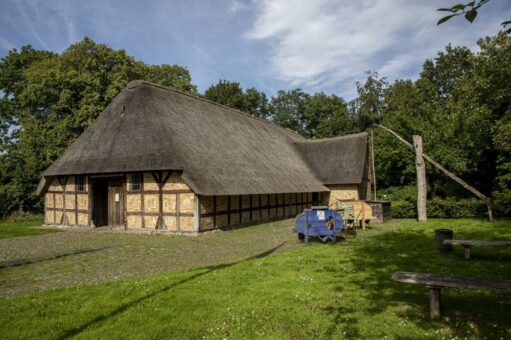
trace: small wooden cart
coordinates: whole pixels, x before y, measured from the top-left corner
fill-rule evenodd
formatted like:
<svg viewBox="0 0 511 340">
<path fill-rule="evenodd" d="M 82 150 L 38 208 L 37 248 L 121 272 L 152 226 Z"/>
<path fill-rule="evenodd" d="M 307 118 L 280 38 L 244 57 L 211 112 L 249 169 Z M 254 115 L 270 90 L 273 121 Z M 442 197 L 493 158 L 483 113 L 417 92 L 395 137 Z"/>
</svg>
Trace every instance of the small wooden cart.
<svg viewBox="0 0 511 340">
<path fill-rule="evenodd" d="M 371 206 L 363 201 L 357 200 L 353 201 L 349 201 L 337 200 L 336 205 L 336 209 L 343 218 L 345 223 L 345 227 L 344 231 L 345 237 L 355 237 L 356 233 L 355 226 L 358 224 L 364 231 L 366 223 L 368 223 L 372 220 L 377 220 L 373 213 Z"/>
</svg>

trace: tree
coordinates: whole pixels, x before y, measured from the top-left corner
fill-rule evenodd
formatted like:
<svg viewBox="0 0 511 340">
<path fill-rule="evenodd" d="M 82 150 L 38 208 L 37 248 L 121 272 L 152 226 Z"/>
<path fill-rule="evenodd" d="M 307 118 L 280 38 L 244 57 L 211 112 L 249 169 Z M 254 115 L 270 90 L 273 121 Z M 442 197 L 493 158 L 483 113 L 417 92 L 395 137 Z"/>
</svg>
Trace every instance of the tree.
<svg viewBox="0 0 511 340">
<path fill-rule="evenodd" d="M 265 93 L 261 92 L 254 88 L 250 88 L 245 91 L 244 98 L 243 111 L 259 118 L 263 119 L 267 119 L 269 114 L 269 106 L 267 97 Z"/>
<path fill-rule="evenodd" d="M 244 112 L 263 119 L 267 118 L 268 114 L 268 101 L 266 95 L 254 88 L 249 88 L 244 92 L 239 83 L 225 80 L 221 80 L 216 84 L 211 86 L 204 92 L 204 98 L 215 102 Z"/>
<path fill-rule="evenodd" d="M 358 96 L 355 102 L 355 108 L 359 123 L 359 129 L 363 131 L 380 121 L 380 117 L 385 108 L 384 93 L 388 85 L 386 78 L 377 76 L 379 74 L 366 71 L 367 77 L 365 83 L 356 82 L 356 85 Z"/>
<path fill-rule="evenodd" d="M 142 79 L 166 86 L 170 86 L 186 92 L 196 93 L 196 87 L 192 84 L 188 69 L 175 65 L 148 65 L 127 55 L 124 50 L 115 50 L 103 44 L 98 44 L 86 37 L 81 42 L 72 45 L 61 54 L 38 51 L 29 46 L 16 50 L 12 50 L 0 61 L 0 88 L 2 92 L 0 121 L 2 137 L 0 153 L 0 197 L 7 197 L 8 206 L 0 209 L 36 210 L 40 201 L 34 193 L 41 172 L 53 162 L 94 120 L 98 115 L 127 84 L 131 80 Z M 0 214 L 5 214 L 7 210 L 2 210 Z"/>
<path fill-rule="evenodd" d="M 270 116 L 271 121 L 281 126 L 292 130 L 306 136 L 305 125 L 303 115 L 306 106 L 306 102 L 309 97 L 310 96 L 300 89 L 286 91 L 282 90 L 278 91 L 276 96 L 271 98 L 270 109 Z"/>
<path fill-rule="evenodd" d="M 423 136 L 425 152 L 447 168 L 487 195 L 492 195 L 497 199 L 500 206 L 509 206 L 511 202 L 511 124 L 511 88 L 508 81 L 511 76 L 511 37 L 503 32 L 494 37 L 482 39 L 478 42 L 481 51 L 476 54 L 465 48 L 448 46 L 433 59 L 425 62 L 419 78 L 415 81 L 399 80 L 390 85 L 384 92 L 384 110 L 381 116 L 382 124 L 397 132 L 409 141 L 414 133 Z M 400 186 L 414 182 L 413 155 L 394 142 L 392 137 L 376 130 L 375 137 L 377 175 L 381 187 Z M 464 197 L 468 195 L 462 188 L 430 167 L 427 172 L 428 176 L 429 195 Z"/>
<path fill-rule="evenodd" d="M 243 110 L 244 106 L 244 95 L 243 90 L 238 82 L 232 82 L 225 80 L 220 80 L 216 85 L 212 85 L 206 90 L 204 94 L 204 98 L 225 106 L 240 110 Z"/>
<path fill-rule="evenodd" d="M 347 103 L 340 97 L 333 95 L 329 96 L 321 92 L 306 97 L 303 113 L 303 132 L 306 138 L 325 138 L 348 134 L 353 132 L 356 127 L 356 120 L 348 114 Z"/>
</svg>

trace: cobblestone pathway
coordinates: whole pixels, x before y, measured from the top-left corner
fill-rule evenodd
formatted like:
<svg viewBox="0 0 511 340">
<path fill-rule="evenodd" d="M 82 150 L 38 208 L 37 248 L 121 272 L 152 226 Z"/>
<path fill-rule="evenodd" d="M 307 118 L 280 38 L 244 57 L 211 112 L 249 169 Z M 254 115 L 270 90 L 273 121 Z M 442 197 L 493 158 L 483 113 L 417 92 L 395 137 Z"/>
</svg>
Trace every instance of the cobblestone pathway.
<svg viewBox="0 0 511 340">
<path fill-rule="evenodd" d="M 0 240 L 0 296 L 4 296 L 54 288 L 122 279 L 159 272 L 196 268 L 235 262 L 250 257 L 274 247 L 278 247 L 276 253 L 290 250 L 301 246 L 292 230 L 294 220 L 282 221 L 223 232 L 206 233 L 198 236 L 130 234 L 118 231 L 82 229 L 70 229 L 63 232 L 34 236 L 12 238 Z"/>
</svg>

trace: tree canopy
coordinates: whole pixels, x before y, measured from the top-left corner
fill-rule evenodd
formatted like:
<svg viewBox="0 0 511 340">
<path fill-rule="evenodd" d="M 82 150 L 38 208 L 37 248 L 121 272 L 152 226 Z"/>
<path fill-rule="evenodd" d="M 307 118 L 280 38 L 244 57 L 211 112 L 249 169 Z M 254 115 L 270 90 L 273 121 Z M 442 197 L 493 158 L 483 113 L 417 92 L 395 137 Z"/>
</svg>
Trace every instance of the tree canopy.
<svg viewBox="0 0 511 340">
<path fill-rule="evenodd" d="M 383 124 L 410 140 L 413 134 L 422 134 L 425 152 L 444 166 L 488 195 L 496 198 L 501 206 L 509 206 L 511 202 L 511 81 L 511 36 L 502 33 L 478 41 L 480 51 L 474 52 L 464 47 L 447 46 L 433 58 L 425 61 L 418 80 L 399 79 L 391 83 L 383 76 L 368 71 L 365 81 L 355 83 L 357 98 L 349 102 L 334 94 L 308 93 L 300 89 L 279 90 L 271 97 L 254 88 L 243 89 L 238 82 L 221 80 L 206 90 L 203 96 L 207 99 L 296 131 L 307 138 L 328 138 L 373 129 L 373 123 Z M 187 69 L 177 65 L 149 65 L 130 56 L 123 50 L 116 50 L 87 38 L 59 54 L 36 50 L 29 46 L 11 50 L 0 62 L 0 216 L 16 210 L 37 211 L 41 209 L 40 199 L 34 194 L 41 172 L 65 150 L 132 79 L 143 79 L 197 95 L 197 90 Z M 376 128 L 374 135 L 378 187 L 383 189 L 409 185 L 415 182 L 414 155 L 392 136 Z M 428 197 L 466 197 L 466 192 L 434 169 L 428 168 Z"/>
<path fill-rule="evenodd" d="M 29 46 L 11 50 L 0 62 L 0 88 L 2 95 L 0 102 L 1 113 L 0 118 L 0 161 L 0 213 L 4 211 L 33 209 L 39 205 L 39 198 L 34 196 L 34 190 L 42 171 L 54 161 L 83 131 L 127 84 L 130 80 L 143 79 L 162 85 L 173 87 L 193 94 L 197 93 L 196 86 L 192 84 L 190 75 L 187 69 L 177 65 L 149 65 L 128 56 L 124 50 L 115 50 L 103 44 L 98 44 L 86 37 L 80 42 L 72 45 L 61 54 L 35 50 Z"/>
</svg>

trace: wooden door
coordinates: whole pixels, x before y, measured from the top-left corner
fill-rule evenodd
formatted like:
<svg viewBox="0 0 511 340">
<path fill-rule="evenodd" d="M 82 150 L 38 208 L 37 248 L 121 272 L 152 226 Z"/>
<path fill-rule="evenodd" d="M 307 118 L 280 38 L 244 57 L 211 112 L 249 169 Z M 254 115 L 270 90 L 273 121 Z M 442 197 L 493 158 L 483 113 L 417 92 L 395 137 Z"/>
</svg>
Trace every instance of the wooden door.
<svg viewBox="0 0 511 340">
<path fill-rule="evenodd" d="M 122 182 L 119 178 L 119 180 L 110 180 L 108 187 L 108 224 L 111 226 L 119 226 L 124 224 L 123 221 L 123 189 Z"/>
<path fill-rule="evenodd" d="M 108 225 L 108 182 L 104 180 L 95 180 L 92 182 L 93 194 L 93 214 L 92 219 L 96 227 L 99 227 Z"/>
</svg>

